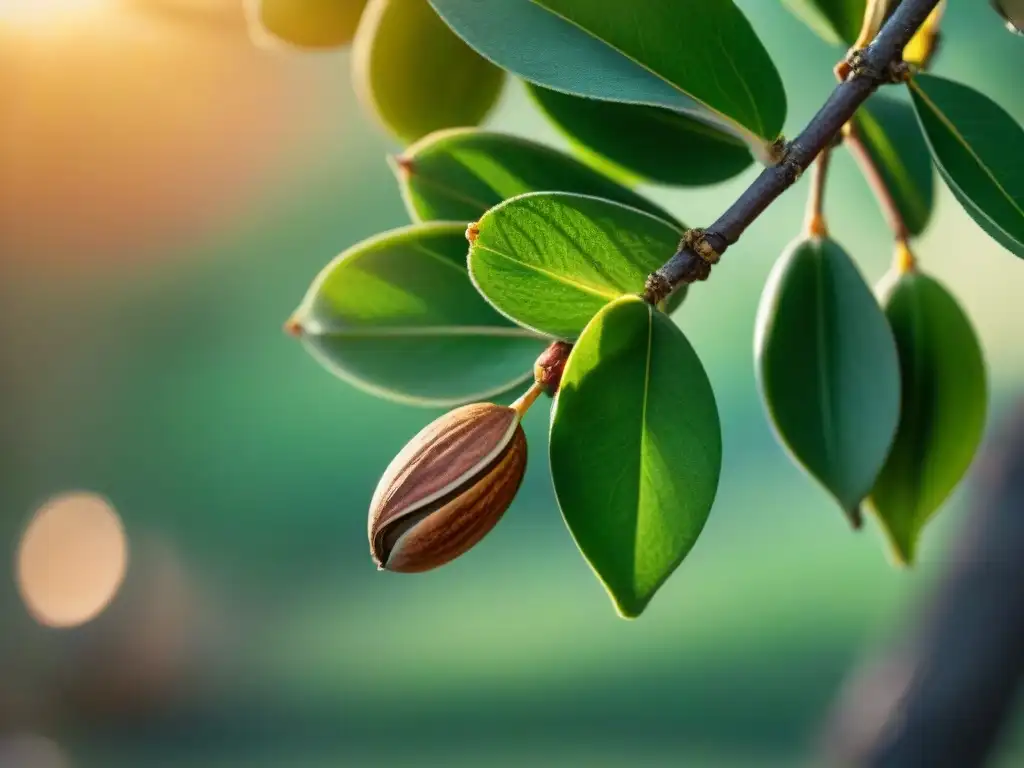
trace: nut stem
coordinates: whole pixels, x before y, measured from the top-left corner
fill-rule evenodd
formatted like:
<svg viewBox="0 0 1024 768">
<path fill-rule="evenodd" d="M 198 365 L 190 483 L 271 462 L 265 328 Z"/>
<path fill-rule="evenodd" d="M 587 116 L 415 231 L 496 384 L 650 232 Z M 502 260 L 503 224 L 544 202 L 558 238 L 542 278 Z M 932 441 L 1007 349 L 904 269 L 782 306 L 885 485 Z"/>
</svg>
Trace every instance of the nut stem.
<svg viewBox="0 0 1024 768">
<path fill-rule="evenodd" d="M 518 413 L 520 420 L 524 417 L 526 413 L 536 400 L 543 393 L 544 389 L 540 383 L 534 382 L 528 390 L 510 406 L 514 410 Z"/>
</svg>

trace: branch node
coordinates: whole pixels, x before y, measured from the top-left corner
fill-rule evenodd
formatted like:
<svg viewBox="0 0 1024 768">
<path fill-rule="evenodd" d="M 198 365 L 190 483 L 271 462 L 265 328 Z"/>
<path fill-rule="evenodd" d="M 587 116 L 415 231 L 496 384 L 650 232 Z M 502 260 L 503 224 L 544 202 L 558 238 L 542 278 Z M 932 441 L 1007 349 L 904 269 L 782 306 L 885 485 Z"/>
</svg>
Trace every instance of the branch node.
<svg viewBox="0 0 1024 768">
<path fill-rule="evenodd" d="M 645 283 L 644 298 L 648 303 L 657 306 L 672 293 L 672 286 L 670 282 L 659 270 L 648 275 Z"/>
<path fill-rule="evenodd" d="M 785 159 L 788 149 L 788 143 L 784 135 L 780 135 L 768 148 L 769 167 L 774 167 L 782 163 Z"/>
<path fill-rule="evenodd" d="M 801 176 L 804 170 L 799 161 L 792 152 L 793 144 L 791 143 L 787 145 L 783 159 L 781 163 L 785 177 L 787 186 L 794 184 Z"/>
<path fill-rule="evenodd" d="M 689 249 L 693 251 L 697 256 L 709 265 L 713 266 L 719 262 L 721 256 L 710 243 L 707 239 L 707 230 L 700 228 L 693 228 L 686 231 L 680 245 L 680 250 Z"/>
<path fill-rule="evenodd" d="M 890 62 L 881 67 L 873 63 L 867 54 L 867 48 L 857 48 L 849 51 L 845 59 L 845 67 L 837 68 L 837 77 L 841 73 L 845 75 L 844 80 L 850 76 L 867 78 L 881 84 L 907 82 L 910 78 L 912 73 L 909 65 L 901 59 Z"/>
<path fill-rule="evenodd" d="M 910 65 L 905 61 L 901 60 L 893 62 L 889 65 L 888 72 L 889 82 L 896 84 L 909 82 L 913 74 Z"/>
<path fill-rule="evenodd" d="M 866 49 L 861 48 L 859 49 L 855 48 L 850 50 L 847 54 L 845 61 L 848 73 L 846 78 L 853 77 L 865 77 L 875 81 L 881 81 L 885 79 L 885 72 L 881 69 L 874 66 L 866 54 Z"/>
</svg>

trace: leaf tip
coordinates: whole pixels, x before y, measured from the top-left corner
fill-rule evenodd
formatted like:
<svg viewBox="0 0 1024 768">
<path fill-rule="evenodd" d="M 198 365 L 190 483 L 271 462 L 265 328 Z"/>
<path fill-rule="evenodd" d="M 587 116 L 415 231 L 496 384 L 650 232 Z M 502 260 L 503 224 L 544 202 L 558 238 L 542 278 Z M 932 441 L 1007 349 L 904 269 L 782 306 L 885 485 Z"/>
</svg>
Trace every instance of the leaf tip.
<svg viewBox="0 0 1024 768">
<path fill-rule="evenodd" d="M 283 329 L 285 333 L 293 337 L 298 338 L 302 336 L 304 330 L 300 320 L 294 315 L 284 323 Z"/>
<path fill-rule="evenodd" d="M 858 531 L 862 529 L 863 525 L 863 515 L 860 502 L 850 507 L 844 508 L 844 512 L 849 520 L 851 527 L 854 531 Z"/>
<path fill-rule="evenodd" d="M 607 590 L 619 618 L 629 621 L 635 620 L 643 613 L 650 601 L 652 595 L 645 595 L 637 594 L 629 590 L 623 594 L 617 594 L 608 584 L 604 584 Z"/>
<path fill-rule="evenodd" d="M 618 617 L 627 621 L 633 621 L 637 619 L 643 611 L 645 604 L 626 604 L 613 596 L 613 601 Z"/>
<path fill-rule="evenodd" d="M 892 540 L 890 550 L 890 555 L 892 563 L 895 567 L 904 570 L 912 568 L 915 563 L 915 555 L 913 542 L 900 543 Z"/>
<path fill-rule="evenodd" d="M 473 222 L 467 226 L 465 234 L 467 241 L 471 244 L 475 242 L 479 236 L 480 233 L 479 222 Z"/>
<path fill-rule="evenodd" d="M 407 179 L 411 177 L 415 170 L 415 164 L 412 158 L 402 155 L 390 155 L 388 158 L 389 163 L 398 177 L 402 179 Z"/>
</svg>

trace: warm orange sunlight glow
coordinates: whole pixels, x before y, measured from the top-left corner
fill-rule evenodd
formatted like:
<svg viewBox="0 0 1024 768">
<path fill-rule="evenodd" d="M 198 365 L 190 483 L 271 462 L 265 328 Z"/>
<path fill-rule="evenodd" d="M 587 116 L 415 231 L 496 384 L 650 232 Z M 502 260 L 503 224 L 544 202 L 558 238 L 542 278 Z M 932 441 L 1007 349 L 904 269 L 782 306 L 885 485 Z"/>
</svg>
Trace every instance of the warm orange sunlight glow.
<svg viewBox="0 0 1024 768">
<path fill-rule="evenodd" d="M 322 153 L 337 141 L 338 117 L 334 100 L 318 98 L 305 59 L 267 55 L 251 44 L 244 24 L 241 0 L 0 0 L 0 264 L 15 262 L 44 272 L 58 264 L 95 270 L 99 266 L 146 263 L 200 252 L 183 247 L 235 226 L 243 212 L 275 192 L 281 177 L 293 177 L 301 167 L 320 167 Z M 217 9 L 217 24 L 186 23 L 200 8 Z M 45 8 L 55 21 L 46 24 Z"/>
<path fill-rule="evenodd" d="M 0 26 L 24 26 L 62 25 L 70 21 L 83 20 L 113 5 L 113 0 L 0 0 Z"/>
</svg>

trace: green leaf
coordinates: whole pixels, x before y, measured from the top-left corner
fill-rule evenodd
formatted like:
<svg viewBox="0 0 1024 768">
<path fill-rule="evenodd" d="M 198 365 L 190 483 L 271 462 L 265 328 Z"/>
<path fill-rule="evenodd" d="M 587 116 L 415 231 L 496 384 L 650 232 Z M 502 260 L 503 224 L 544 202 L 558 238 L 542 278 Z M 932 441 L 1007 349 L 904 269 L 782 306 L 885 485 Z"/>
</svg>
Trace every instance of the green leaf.
<svg viewBox="0 0 1024 768">
<path fill-rule="evenodd" d="M 894 338 L 885 317 L 850 257 L 832 240 L 811 239 L 794 242 L 774 266 L 761 298 L 755 336 L 755 351 L 759 385 L 768 413 L 780 438 L 795 459 L 833 495 L 855 525 L 859 525 L 859 506 L 872 488 L 893 441 L 899 419 L 900 401 L 900 372 Z"/>
<path fill-rule="evenodd" d="M 963 310 L 941 284 L 923 274 L 913 273 L 901 276 L 884 295 L 884 307 L 897 341 L 903 386 L 901 417 L 896 439 L 884 467 L 871 493 L 870 503 L 879 518 L 901 563 L 912 563 L 921 530 L 965 474 L 980 443 L 985 424 L 987 401 L 986 373 L 981 346 Z"/>
<path fill-rule="evenodd" d="M 854 119 L 854 126 L 868 153 L 881 173 L 882 179 L 892 195 L 911 235 L 920 235 L 926 227 L 932 213 L 934 198 L 934 173 L 929 150 L 912 107 L 903 101 L 879 93 L 872 96 L 857 112 Z"/>
<path fill-rule="evenodd" d="M 267 40 L 301 48 L 326 49 L 341 47 L 352 41 L 367 0 L 246 0 L 246 13 L 254 39 L 258 41 Z"/>
<path fill-rule="evenodd" d="M 482 121 L 498 99 L 504 82 L 504 73 L 472 50 L 441 21 L 426 0 L 370 0 L 354 41 L 352 70 L 355 90 L 369 111 L 400 140 L 412 142 L 436 130 L 449 127 L 475 125 Z"/>
<path fill-rule="evenodd" d="M 828 42 L 837 45 L 852 46 L 858 38 L 868 0 L 783 0 L 784 4 L 799 18 L 821 37 Z"/>
<path fill-rule="evenodd" d="M 527 83 L 527 89 L 545 114 L 579 147 L 617 166 L 628 174 L 650 182 L 684 186 L 713 184 L 731 178 L 748 167 L 753 159 L 747 146 L 731 134 L 721 132 L 697 120 L 663 108 L 581 98 Z"/>
<path fill-rule="evenodd" d="M 674 254 L 683 233 L 679 228 L 643 211 L 598 198 L 571 194 L 541 192 L 515 197 L 488 211 L 475 226 L 478 232 L 470 246 L 469 269 L 475 286 L 497 310 L 520 325 L 557 338 L 574 339 L 596 313 L 608 303 L 625 294 L 642 294 L 647 276 Z"/>
<path fill-rule="evenodd" d="M 519 137 L 473 129 L 452 129 L 431 134 L 410 148 L 394 163 L 405 203 L 410 215 L 417 220 L 475 221 L 489 209 L 509 198 L 529 192 L 556 191 L 586 194 L 619 202 L 646 211 L 667 221 L 674 221 L 670 214 L 634 191 L 564 153 Z"/>
<path fill-rule="evenodd" d="M 400 228 L 360 243 L 338 256 L 317 277 L 289 324 L 315 358 L 339 377 L 371 393 L 403 402 L 441 406 L 488 399 L 530 379 L 534 360 L 544 349 L 547 342 L 500 317 L 475 291 L 466 271 L 465 224 L 435 223 Z"/>
<path fill-rule="evenodd" d="M 574 348 L 567 363 L 553 413 L 550 438 L 550 464 L 555 489 L 562 514 L 579 548 L 608 590 L 621 616 L 638 617 L 655 593 L 692 548 L 707 519 L 717 491 L 722 459 L 721 429 L 714 394 L 700 360 L 682 332 L 666 316 L 636 297 L 625 297 L 605 307 L 587 327 Z"/>
<path fill-rule="evenodd" d="M 982 94 L 964 85 L 930 75 L 919 75 L 909 84 L 914 105 L 940 173 L 956 197 L 980 226 L 998 242 L 1017 256 L 1024 258 L 1024 173 L 1020 173 L 1020 158 L 1024 157 L 1024 130 L 999 106 Z"/>
<path fill-rule="evenodd" d="M 763 154 L 764 147 L 778 136 L 785 118 L 786 98 L 778 72 L 747 19 L 731 0 L 674 0 L 670 2 L 626 2 L 610 0 L 430 0 L 447 23 L 474 48 L 499 65 L 530 82 L 573 95 L 605 100 L 659 106 L 689 115 L 738 136 Z"/>
</svg>

